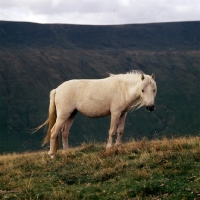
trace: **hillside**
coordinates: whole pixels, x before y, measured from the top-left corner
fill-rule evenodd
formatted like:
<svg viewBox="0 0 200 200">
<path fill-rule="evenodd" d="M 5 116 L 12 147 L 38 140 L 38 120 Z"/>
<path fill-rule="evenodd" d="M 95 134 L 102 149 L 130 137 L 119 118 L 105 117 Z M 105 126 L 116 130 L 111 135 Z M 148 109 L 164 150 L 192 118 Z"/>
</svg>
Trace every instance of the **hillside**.
<svg viewBox="0 0 200 200">
<path fill-rule="evenodd" d="M 110 199 L 116 200 L 127 199 L 164 199 L 168 200 L 181 199 L 189 200 L 192 199 L 199 199 L 200 195 L 200 137 L 191 137 L 189 138 L 183 137 L 178 139 L 171 139 L 153 140 L 149 141 L 145 139 L 138 141 L 130 141 L 124 145 L 120 152 L 105 153 L 105 144 L 85 144 L 80 147 L 71 150 L 67 153 L 63 153 L 59 151 L 55 160 L 51 160 L 46 152 L 40 152 L 17 154 L 11 154 L 0 156 L 0 199 L 83 199 L 87 200 Z"/>
<path fill-rule="evenodd" d="M 54 24 L 40 24 L 16 22 L 1 22 L 0 23 L 0 139 L 0 153 L 15 151 L 33 150 L 40 149 L 40 144 L 45 133 L 44 129 L 31 136 L 30 130 L 38 126 L 46 119 L 49 101 L 49 91 L 68 79 L 87 78 L 102 78 L 107 77 L 109 73 L 124 73 L 134 69 L 139 69 L 148 74 L 155 73 L 158 87 L 158 92 L 156 100 L 156 113 L 147 113 L 144 108 L 129 114 L 126 123 L 124 140 L 131 137 L 138 138 L 145 136 L 150 138 L 166 136 L 191 135 L 197 135 L 200 130 L 200 118 L 199 114 L 200 102 L 199 88 L 200 82 L 199 74 L 200 70 L 200 22 L 195 22 L 131 25 L 109 26 L 93 26 Z M 109 124 L 109 117 L 102 119 L 89 119 L 78 115 L 72 127 L 70 135 L 70 145 L 78 145 L 85 141 L 106 141 Z"/>
<path fill-rule="evenodd" d="M 1 47 L 20 48 L 24 47 L 33 48 L 48 48 L 50 47 L 58 49 L 69 49 L 74 50 L 78 49 L 91 50 L 105 50 L 113 49 L 152 50 L 199 50 L 200 40 L 199 42 L 200 22 L 170 23 L 145 24 L 104 26 L 80 25 L 49 24 L 41 24 L 22 22 L 8 22 L 0 21 L 1 30 L 0 33 L 0 41 Z"/>
</svg>

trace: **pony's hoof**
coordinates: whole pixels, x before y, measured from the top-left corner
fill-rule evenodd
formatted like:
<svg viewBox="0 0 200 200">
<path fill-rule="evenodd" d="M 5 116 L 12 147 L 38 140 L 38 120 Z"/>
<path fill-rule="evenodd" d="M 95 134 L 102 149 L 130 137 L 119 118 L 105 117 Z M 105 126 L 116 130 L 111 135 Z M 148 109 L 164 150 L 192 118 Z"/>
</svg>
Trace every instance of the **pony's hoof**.
<svg viewBox="0 0 200 200">
<path fill-rule="evenodd" d="M 53 159 L 55 158 L 55 154 L 49 151 L 48 154 L 52 160 Z"/>
<path fill-rule="evenodd" d="M 115 148 L 120 151 L 121 149 L 121 144 L 117 144 L 116 143 Z"/>
<path fill-rule="evenodd" d="M 113 153 L 114 151 L 114 147 L 112 146 L 108 147 L 107 145 L 106 150 L 106 154 L 109 155 Z"/>
<path fill-rule="evenodd" d="M 111 149 L 112 147 L 112 145 L 111 144 L 107 144 L 106 149 L 107 151 L 107 149 Z"/>
<path fill-rule="evenodd" d="M 106 146 L 106 153 L 110 153 L 112 149 L 111 147 L 107 148 Z"/>
<path fill-rule="evenodd" d="M 62 152 L 65 153 L 69 151 L 69 148 L 63 148 Z"/>
</svg>

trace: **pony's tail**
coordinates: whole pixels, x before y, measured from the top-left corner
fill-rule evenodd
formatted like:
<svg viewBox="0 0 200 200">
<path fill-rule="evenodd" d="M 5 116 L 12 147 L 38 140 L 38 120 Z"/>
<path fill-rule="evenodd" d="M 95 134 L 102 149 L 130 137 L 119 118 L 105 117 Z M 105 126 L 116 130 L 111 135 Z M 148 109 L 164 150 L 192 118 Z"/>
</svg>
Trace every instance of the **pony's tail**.
<svg viewBox="0 0 200 200">
<path fill-rule="evenodd" d="M 48 129 L 47 134 L 44 139 L 42 145 L 43 146 L 47 143 L 49 142 L 51 135 L 51 130 L 53 127 L 56 121 L 57 116 L 56 113 L 55 98 L 56 91 L 55 89 L 51 91 L 50 94 L 50 99 L 49 112 L 49 116 L 47 120 L 45 121 L 43 125 L 41 125 L 42 127 L 47 124 L 49 124 L 49 125 Z"/>
<path fill-rule="evenodd" d="M 55 98 L 56 91 L 55 89 L 50 92 L 50 97 L 49 112 L 49 116 L 45 122 L 41 125 L 37 127 L 34 131 L 35 132 L 42 128 L 44 126 L 49 124 L 48 130 L 46 135 L 43 141 L 42 146 L 43 146 L 47 143 L 49 142 L 51 135 L 51 130 L 53 127 L 56 121 L 57 116 L 56 113 Z"/>
</svg>

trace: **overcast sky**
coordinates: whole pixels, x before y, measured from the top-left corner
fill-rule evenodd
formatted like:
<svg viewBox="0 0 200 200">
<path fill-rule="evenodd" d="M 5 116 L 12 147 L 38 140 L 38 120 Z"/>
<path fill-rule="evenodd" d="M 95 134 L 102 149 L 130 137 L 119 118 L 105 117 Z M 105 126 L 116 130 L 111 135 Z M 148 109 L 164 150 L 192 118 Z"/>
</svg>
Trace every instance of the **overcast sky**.
<svg viewBox="0 0 200 200">
<path fill-rule="evenodd" d="M 0 20 L 13 21 L 25 21 L 43 23 L 56 23 L 79 24 L 105 25 L 112 24 L 129 24 L 140 23 L 163 22 L 186 21 L 200 21 L 200 0 L 0 0 Z"/>
</svg>

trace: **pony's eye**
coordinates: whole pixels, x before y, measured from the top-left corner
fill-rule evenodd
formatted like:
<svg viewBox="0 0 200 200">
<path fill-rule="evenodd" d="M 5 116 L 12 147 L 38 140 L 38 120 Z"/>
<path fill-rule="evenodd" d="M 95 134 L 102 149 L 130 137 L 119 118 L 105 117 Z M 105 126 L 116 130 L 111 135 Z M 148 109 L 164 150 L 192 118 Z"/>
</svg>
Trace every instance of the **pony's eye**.
<svg viewBox="0 0 200 200">
<path fill-rule="evenodd" d="M 152 91 L 155 92 L 155 89 Z"/>
<path fill-rule="evenodd" d="M 141 91 L 144 93 L 144 90 Z"/>
</svg>

